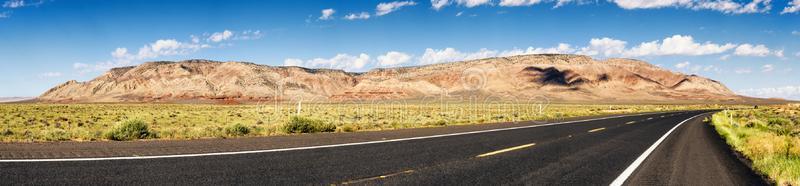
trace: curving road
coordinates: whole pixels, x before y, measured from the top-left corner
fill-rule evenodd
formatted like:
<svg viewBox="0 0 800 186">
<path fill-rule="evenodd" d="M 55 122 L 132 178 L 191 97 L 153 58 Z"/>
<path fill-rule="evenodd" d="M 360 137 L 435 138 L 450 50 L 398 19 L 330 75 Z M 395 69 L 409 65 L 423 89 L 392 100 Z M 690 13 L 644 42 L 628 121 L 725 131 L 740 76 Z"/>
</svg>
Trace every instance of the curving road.
<svg viewBox="0 0 800 186">
<path fill-rule="evenodd" d="M 48 185 L 57 184 L 124 184 L 129 185 L 218 184 L 322 185 L 341 184 L 371 185 L 375 184 L 406 185 L 476 184 L 593 185 L 762 185 L 766 184 L 733 154 L 728 147 L 702 119 L 710 111 L 690 111 L 597 118 L 584 118 L 574 121 L 549 123 L 521 122 L 514 124 L 498 124 L 338 134 L 302 135 L 298 136 L 175 142 L 115 143 L 72 143 L 39 145 L 13 144 L 0 144 L 0 183 Z M 121 152 L 136 152 L 137 156 L 131 156 Z"/>
</svg>

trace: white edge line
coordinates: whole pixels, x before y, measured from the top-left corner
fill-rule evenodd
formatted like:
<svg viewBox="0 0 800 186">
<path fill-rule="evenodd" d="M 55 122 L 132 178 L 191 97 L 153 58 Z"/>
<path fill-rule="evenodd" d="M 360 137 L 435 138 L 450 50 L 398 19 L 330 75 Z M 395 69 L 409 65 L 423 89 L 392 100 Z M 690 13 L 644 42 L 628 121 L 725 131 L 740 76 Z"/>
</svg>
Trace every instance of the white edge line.
<svg viewBox="0 0 800 186">
<path fill-rule="evenodd" d="M 363 145 L 372 144 L 395 142 L 445 137 L 492 132 L 511 130 L 549 126 L 583 122 L 610 119 L 636 116 L 660 114 L 665 114 L 663 113 L 642 113 L 640 114 L 624 115 L 607 117 L 581 120 L 552 123 L 536 125 L 515 127 L 466 132 L 417 137 L 395 139 L 374 141 L 361 142 L 338 144 L 314 146 L 288 148 L 260 150 L 227 152 L 207 153 L 169 155 L 147 156 L 113 157 L 93 158 L 78 158 L 56 159 L 14 159 L 0 160 L 0 163 L 31 162 L 56 162 L 79 161 L 93 161 L 116 160 L 134 160 L 149 159 L 172 158 L 192 157 L 211 156 L 246 154 L 260 153 L 277 152 L 302 150 L 326 148 Z"/>
<path fill-rule="evenodd" d="M 702 115 L 707 113 L 701 113 L 685 120 L 681 122 L 677 125 L 672 128 L 665 134 L 660 138 L 653 144 L 630 165 L 609 185 L 611 186 L 622 186 L 624 183 L 649 155 L 675 130 L 679 127 L 686 122 L 695 118 Z"/>
</svg>

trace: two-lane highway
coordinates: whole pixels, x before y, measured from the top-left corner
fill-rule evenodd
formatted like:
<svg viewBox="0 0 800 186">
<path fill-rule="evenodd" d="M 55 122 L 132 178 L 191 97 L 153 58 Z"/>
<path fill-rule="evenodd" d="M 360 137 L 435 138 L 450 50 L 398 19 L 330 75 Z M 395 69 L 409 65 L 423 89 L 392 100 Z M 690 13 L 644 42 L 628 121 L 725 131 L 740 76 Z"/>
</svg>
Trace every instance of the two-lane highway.
<svg viewBox="0 0 800 186">
<path fill-rule="evenodd" d="M 726 146 L 717 142 L 722 139 L 709 137 L 708 127 L 701 122 L 704 111 L 658 113 L 558 123 L 524 125 L 511 128 L 470 131 L 455 133 L 328 145 L 259 150 L 239 153 L 235 152 L 169 156 L 66 159 L 30 159 L 0 160 L 0 183 L 42 184 L 223 184 L 396 184 L 400 185 L 465 184 L 610 184 L 633 167 L 620 183 L 635 184 L 641 183 L 666 184 L 718 183 L 699 181 L 707 176 L 725 175 L 730 182 L 723 183 L 760 184 L 764 183 L 730 154 L 725 154 Z M 705 176 L 681 177 L 682 170 L 707 171 Z M 690 144 L 697 140 L 710 141 L 699 146 Z M 692 164 L 693 160 L 706 163 Z M 645 152 L 654 147 L 649 154 Z"/>
</svg>

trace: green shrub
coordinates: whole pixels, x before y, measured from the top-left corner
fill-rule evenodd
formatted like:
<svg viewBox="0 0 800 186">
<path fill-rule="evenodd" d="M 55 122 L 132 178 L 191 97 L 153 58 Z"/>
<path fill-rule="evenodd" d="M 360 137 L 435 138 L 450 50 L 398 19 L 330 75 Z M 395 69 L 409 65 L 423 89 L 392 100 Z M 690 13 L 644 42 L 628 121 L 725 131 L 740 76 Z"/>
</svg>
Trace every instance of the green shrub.
<svg viewBox="0 0 800 186">
<path fill-rule="evenodd" d="M 0 132 L 0 136 L 9 136 L 14 134 L 14 132 L 10 129 L 5 129 L 1 131 Z"/>
<path fill-rule="evenodd" d="M 444 120 L 439 120 L 435 121 L 426 123 L 426 125 L 431 126 L 447 126 L 448 122 Z"/>
<path fill-rule="evenodd" d="M 238 124 L 231 125 L 225 128 L 225 133 L 230 136 L 243 136 L 248 134 L 251 132 L 250 128 L 241 124 L 237 123 Z"/>
<path fill-rule="evenodd" d="M 328 132 L 333 132 L 336 130 L 336 126 L 332 124 L 326 123 L 322 121 L 313 119 L 295 116 L 289 120 L 287 124 L 282 127 L 283 131 L 287 133 L 305 133 Z"/>
<path fill-rule="evenodd" d="M 106 138 L 111 140 L 120 141 L 126 141 L 131 140 L 151 138 L 155 137 L 155 133 L 149 130 L 149 128 L 145 122 L 141 120 L 126 120 L 114 126 L 111 130 L 106 133 Z"/>
<path fill-rule="evenodd" d="M 792 125 L 792 121 L 788 119 L 784 118 L 777 117 L 767 118 L 767 123 L 770 125 L 779 126 L 783 127 L 784 126 L 790 126 Z"/>
</svg>

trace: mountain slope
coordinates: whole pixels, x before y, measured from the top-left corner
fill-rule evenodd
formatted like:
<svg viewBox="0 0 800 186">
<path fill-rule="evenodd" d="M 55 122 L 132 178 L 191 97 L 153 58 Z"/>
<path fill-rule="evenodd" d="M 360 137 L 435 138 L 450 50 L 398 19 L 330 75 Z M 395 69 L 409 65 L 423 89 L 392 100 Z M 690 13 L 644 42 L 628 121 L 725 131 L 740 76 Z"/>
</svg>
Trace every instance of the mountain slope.
<svg viewBox="0 0 800 186">
<path fill-rule="evenodd" d="M 669 71 L 642 61 L 627 59 L 611 59 L 598 61 L 586 56 L 576 55 L 542 54 L 494 58 L 412 67 L 377 69 L 362 73 L 351 73 L 338 70 L 269 66 L 238 62 L 218 62 L 203 60 L 192 60 L 177 62 L 150 62 L 134 67 L 116 68 L 88 82 L 69 81 L 51 89 L 40 96 L 38 100 L 50 102 L 137 102 L 197 100 L 258 101 L 277 100 L 340 101 L 390 99 L 416 99 L 439 98 L 443 95 L 455 99 L 470 97 L 494 97 L 500 99 L 529 99 L 545 97 L 550 100 L 573 101 L 659 101 L 682 100 L 705 100 L 726 101 L 743 99 L 716 81 L 694 75 L 686 75 Z"/>
</svg>

